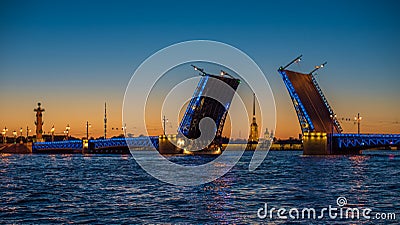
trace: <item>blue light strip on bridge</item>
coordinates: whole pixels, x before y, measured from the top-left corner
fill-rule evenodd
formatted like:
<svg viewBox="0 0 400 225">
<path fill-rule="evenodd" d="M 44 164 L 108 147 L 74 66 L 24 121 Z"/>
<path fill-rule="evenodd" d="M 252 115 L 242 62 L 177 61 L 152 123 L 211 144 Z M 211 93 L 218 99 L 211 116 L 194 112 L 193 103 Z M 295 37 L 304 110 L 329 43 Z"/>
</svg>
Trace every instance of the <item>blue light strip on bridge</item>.
<svg viewBox="0 0 400 225">
<path fill-rule="evenodd" d="M 114 147 L 126 147 L 128 146 L 127 142 L 129 142 L 131 146 L 136 144 L 142 146 L 150 146 L 149 139 L 152 145 L 157 148 L 158 146 L 158 136 L 151 136 L 147 137 L 121 138 L 101 139 L 93 140 L 89 140 L 89 143 L 93 144 L 95 149 L 101 148 Z M 63 149 L 75 149 L 79 150 L 83 148 L 82 140 L 65 140 L 67 141 L 45 142 L 37 142 L 32 145 L 33 152 L 40 150 Z"/>
<path fill-rule="evenodd" d="M 333 138 L 337 139 L 339 149 L 340 148 L 365 148 L 363 149 L 383 146 L 393 146 L 400 145 L 400 134 L 333 134 Z"/>
<path fill-rule="evenodd" d="M 47 142 L 34 142 L 32 145 L 32 151 L 35 152 L 39 150 L 61 149 L 81 149 L 83 148 L 83 144 L 81 140 L 67 140 L 69 141 L 65 141 Z"/>
<path fill-rule="evenodd" d="M 281 75 L 284 82 L 291 97 L 294 104 L 296 111 L 301 127 L 303 133 L 312 131 L 315 129 L 313 124 L 309 116 L 306 111 L 304 106 L 301 101 L 292 84 L 286 74 L 284 70 L 279 69 L 278 71 Z M 294 101 L 293 100 L 295 100 L 299 106 L 300 108 L 299 110 Z M 306 123 L 304 123 L 304 118 L 306 121 Z"/>
<path fill-rule="evenodd" d="M 187 135 L 189 130 L 185 129 L 186 128 L 190 127 L 191 121 L 192 123 L 192 118 L 194 110 L 193 107 L 195 108 L 198 107 L 199 102 L 200 98 L 201 97 L 209 77 L 210 76 L 206 75 L 201 78 L 189 104 L 187 108 L 183 118 L 178 129 L 178 133 L 183 133 L 181 134 Z"/>
</svg>

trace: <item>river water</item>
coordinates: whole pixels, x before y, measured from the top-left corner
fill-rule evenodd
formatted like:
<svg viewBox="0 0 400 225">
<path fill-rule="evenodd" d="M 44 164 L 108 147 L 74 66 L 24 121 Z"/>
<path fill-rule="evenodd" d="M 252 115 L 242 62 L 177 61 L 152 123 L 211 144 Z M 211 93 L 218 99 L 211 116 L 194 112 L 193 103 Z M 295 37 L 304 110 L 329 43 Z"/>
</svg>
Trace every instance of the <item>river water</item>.
<svg viewBox="0 0 400 225">
<path fill-rule="evenodd" d="M 293 223 L 336 224 L 399 224 L 400 218 L 400 151 L 365 151 L 363 155 L 357 156 L 305 157 L 298 151 L 270 151 L 266 159 L 258 169 L 252 172 L 248 171 L 248 165 L 253 152 L 246 152 L 238 164 L 227 174 L 213 182 L 198 186 L 190 187 L 175 186 L 161 182 L 146 173 L 130 155 L 96 155 L 86 156 L 78 154 L 74 155 L 0 155 L 0 223 L 34 224 L 53 223 L 128 223 L 132 224 L 143 223 L 178 223 L 182 224 L 195 223 L 247 224 L 252 223 L 268 223 L 272 224 Z M 346 198 L 348 207 L 368 208 L 372 210 L 370 219 L 364 218 L 331 218 L 326 214 L 321 218 L 310 219 L 298 217 L 286 219 L 278 217 L 277 211 L 273 211 L 273 217 L 262 218 L 267 203 L 267 210 L 274 208 L 285 208 L 287 217 L 289 209 L 295 208 L 299 209 L 312 207 L 316 209 L 318 217 L 321 209 L 330 205 L 338 208 L 337 201 L 339 197 Z M 374 218 L 376 214 L 395 213 L 396 219 L 378 220 Z M 196 161 L 203 159 L 197 156 Z M 260 217 L 256 213 L 261 210 Z"/>
</svg>

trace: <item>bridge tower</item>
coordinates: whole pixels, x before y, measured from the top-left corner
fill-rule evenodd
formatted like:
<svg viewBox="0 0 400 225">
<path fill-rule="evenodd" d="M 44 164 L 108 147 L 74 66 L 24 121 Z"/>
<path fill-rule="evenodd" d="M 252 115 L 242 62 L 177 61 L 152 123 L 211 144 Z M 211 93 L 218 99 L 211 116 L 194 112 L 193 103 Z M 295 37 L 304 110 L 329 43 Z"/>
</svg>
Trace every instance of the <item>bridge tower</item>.
<svg viewBox="0 0 400 225">
<path fill-rule="evenodd" d="M 43 130 L 43 126 L 44 122 L 42 118 L 42 112 L 46 111 L 45 110 L 44 108 L 41 108 L 41 104 L 39 101 L 38 106 L 38 107 L 34 109 L 34 112 L 36 112 L 36 119 L 35 123 L 36 127 L 36 142 L 43 142 L 43 138 L 42 136 Z"/>
<path fill-rule="evenodd" d="M 253 115 L 252 122 L 250 126 L 250 134 L 248 140 L 247 147 L 246 145 L 246 150 L 255 150 L 257 146 L 259 140 L 258 127 L 256 120 L 255 107 L 255 95 L 253 92 Z"/>
</svg>

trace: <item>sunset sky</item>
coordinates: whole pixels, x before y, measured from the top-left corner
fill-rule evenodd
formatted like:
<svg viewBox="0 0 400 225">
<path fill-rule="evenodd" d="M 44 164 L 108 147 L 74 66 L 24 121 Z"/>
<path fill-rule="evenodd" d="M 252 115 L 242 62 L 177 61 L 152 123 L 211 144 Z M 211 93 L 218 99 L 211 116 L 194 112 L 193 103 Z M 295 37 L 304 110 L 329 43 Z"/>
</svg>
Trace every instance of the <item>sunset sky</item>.
<svg viewBox="0 0 400 225">
<path fill-rule="evenodd" d="M 139 1 L 1 1 L 0 9 L 0 128 L 8 127 L 9 131 L 34 127 L 35 115 L 33 111 L 39 101 L 45 109 L 44 116 L 44 132 L 48 132 L 54 124 L 57 133 L 61 134 L 68 123 L 71 128 L 71 134 L 80 137 L 85 136 L 86 120 L 91 123 L 91 136 L 102 136 L 103 124 L 104 102 L 108 104 L 108 136 L 120 135 L 122 104 L 125 89 L 135 69 L 148 57 L 160 49 L 182 41 L 204 39 L 227 43 L 245 52 L 259 65 L 269 81 L 274 94 L 277 108 L 277 119 L 276 136 L 283 138 L 292 136 L 297 137 L 300 132 L 298 121 L 288 93 L 277 71 L 278 67 L 287 63 L 300 54 L 304 55 L 303 62 L 290 68 L 308 73 L 316 65 L 328 61 L 327 66 L 318 72 L 317 79 L 327 98 L 339 118 L 353 118 L 359 112 L 363 118 L 361 128 L 365 133 L 400 133 L 400 75 L 398 71 L 400 48 L 400 3 L 396 1 L 276 1 L 266 2 L 245 1 L 239 4 L 234 1 L 187 1 L 172 3 L 168 1 Z M 342 122 L 345 132 L 356 132 L 356 125 L 352 122 Z M 137 135 L 143 132 L 137 130 L 127 130 Z M 234 138 L 239 136 L 239 131 L 233 131 Z M 171 124 L 171 133 L 177 124 Z M 246 120 L 242 126 L 249 126 Z M 118 132 L 112 129 L 118 127 Z"/>
</svg>

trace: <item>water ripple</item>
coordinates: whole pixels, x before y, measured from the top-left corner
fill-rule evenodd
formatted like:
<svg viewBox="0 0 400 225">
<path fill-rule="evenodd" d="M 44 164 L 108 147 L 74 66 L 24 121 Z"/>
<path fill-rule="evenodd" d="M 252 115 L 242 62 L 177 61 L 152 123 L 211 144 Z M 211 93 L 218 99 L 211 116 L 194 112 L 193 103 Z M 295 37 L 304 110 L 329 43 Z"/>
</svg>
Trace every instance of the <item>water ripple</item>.
<svg viewBox="0 0 400 225">
<path fill-rule="evenodd" d="M 297 221 L 268 221 L 257 219 L 257 209 L 266 204 L 277 207 L 325 207 L 336 204 L 336 197 L 345 196 L 349 203 L 354 205 L 370 207 L 375 211 L 399 213 L 400 205 L 398 200 L 400 196 L 400 153 L 395 151 L 379 152 L 370 151 L 361 156 L 315 157 L 303 157 L 300 152 L 271 152 L 258 170 L 247 171 L 252 152 L 247 152 L 237 165 L 227 174 L 213 182 L 195 187 L 180 187 L 160 182 L 147 174 L 137 165 L 132 157 L 121 156 L 43 155 L 0 155 L 0 223 L 25 223 L 29 224 L 62 223 L 197 223 L 241 224 L 270 222 L 277 224 Z M 193 158 L 172 156 L 171 161 L 184 160 L 183 165 L 194 161 L 201 164 L 211 159 L 197 156 Z M 314 223 L 343 224 L 351 223 L 363 224 L 369 221 L 337 221 L 326 219 Z"/>
</svg>

